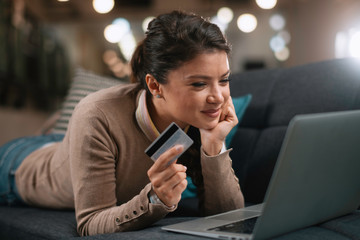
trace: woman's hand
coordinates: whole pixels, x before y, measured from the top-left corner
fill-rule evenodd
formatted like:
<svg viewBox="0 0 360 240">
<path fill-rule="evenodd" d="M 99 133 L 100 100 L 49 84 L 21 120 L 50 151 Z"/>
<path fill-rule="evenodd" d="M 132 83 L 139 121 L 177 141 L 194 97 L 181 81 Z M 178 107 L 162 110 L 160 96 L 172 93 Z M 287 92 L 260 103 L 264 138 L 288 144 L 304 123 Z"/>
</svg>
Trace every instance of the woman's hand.
<svg viewBox="0 0 360 240">
<path fill-rule="evenodd" d="M 206 154 L 210 156 L 219 154 L 225 141 L 226 136 L 228 135 L 232 128 L 238 124 L 238 120 L 231 97 L 229 95 L 228 101 L 224 105 L 220 117 L 219 122 L 215 128 L 211 129 L 198 129 L 200 130 L 202 146 Z"/>
<path fill-rule="evenodd" d="M 182 192 L 186 189 L 187 185 L 186 174 L 186 167 L 180 164 L 177 164 L 175 160 L 171 165 L 167 165 L 169 161 L 183 150 L 183 146 L 177 145 L 163 153 L 155 162 L 151 168 L 149 169 L 147 173 L 152 185 L 154 191 L 158 197 L 166 206 L 171 207 L 175 205 L 180 201 Z"/>
</svg>

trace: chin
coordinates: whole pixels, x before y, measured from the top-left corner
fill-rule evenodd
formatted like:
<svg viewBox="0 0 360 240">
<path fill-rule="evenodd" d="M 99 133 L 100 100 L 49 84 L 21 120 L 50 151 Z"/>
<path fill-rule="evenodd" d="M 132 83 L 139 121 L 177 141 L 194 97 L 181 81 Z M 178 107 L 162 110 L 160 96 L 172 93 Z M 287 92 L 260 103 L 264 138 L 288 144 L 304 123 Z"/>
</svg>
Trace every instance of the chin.
<svg viewBox="0 0 360 240">
<path fill-rule="evenodd" d="M 218 125 L 218 120 L 216 121 L 209 122 L 203 123 L 199 123 L 199 126 L 195 126 L 200 129 L 210 130 L 214 128 Z"/>
</svg>

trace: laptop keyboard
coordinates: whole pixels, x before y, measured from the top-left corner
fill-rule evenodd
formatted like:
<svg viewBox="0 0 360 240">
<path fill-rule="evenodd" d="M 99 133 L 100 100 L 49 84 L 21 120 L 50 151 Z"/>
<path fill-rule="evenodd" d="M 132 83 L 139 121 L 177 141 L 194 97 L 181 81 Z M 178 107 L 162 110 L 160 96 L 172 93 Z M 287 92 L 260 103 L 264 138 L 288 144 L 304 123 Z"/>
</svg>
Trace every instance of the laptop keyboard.
<svg viewBox="0 0 360 240">
<path fill-rule="evenodd" d="M 255 218 L 252 218 L 235 222 L 221 226 L 209 229 L 207 230 L 216 231 L 229 232 L 236 233 L 240 233 L 251 234 L 253 231 L 255 226 L 256 220 L 257 222 L 258 217 L 253 217 Z"/>
</svg>

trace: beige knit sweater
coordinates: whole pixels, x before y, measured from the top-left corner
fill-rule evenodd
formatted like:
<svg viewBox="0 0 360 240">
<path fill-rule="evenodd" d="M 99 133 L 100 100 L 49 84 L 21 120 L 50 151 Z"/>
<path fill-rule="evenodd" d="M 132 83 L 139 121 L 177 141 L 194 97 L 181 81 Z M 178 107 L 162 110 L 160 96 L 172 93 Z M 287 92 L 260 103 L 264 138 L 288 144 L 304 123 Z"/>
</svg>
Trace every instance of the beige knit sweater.
<svg viewBox="0 0 360 240">
<path fill-rule="evenodd" d="M 20 195 L 26 203 L 36 206 L 54 208 L 75 208 L 79 235 L 90 235 L 140 229 L 150 225 L 164 217 L 169 211 L 163 205 L 151 204 L 147 198 L 151 187 L 147 172 L 154 162 L 144 152 L 151 142 L 140 129 L 135 118 L 135 114 L 140 88 L 138 84 L 130 84 L 116 86 L 90 95 L 82 100 L 75 109 L 63 142 L 46 147 L 35 151 L 26 158 L 16 172 L 16 184 Z M 203 195 L 205 211 L 209 214 L 235 209 L 243 206 L 243 197 L 237 180 L 232 169 L 228 151 L 217 156 L 208 157 L 201 151 L 202 174 L 204 179 L 204 190 Z"/>
</svg>

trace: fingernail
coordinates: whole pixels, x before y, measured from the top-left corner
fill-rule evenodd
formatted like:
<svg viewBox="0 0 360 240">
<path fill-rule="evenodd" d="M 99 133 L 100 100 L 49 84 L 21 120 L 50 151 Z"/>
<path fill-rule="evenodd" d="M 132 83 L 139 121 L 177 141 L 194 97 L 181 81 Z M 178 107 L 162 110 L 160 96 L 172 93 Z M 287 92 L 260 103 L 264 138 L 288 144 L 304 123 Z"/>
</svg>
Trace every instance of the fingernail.
<svg viewBox="0 0 360 240">
<path fill-rule="evenodd" d="M 179 151 L 183 149 L 183 146 L 181 145 L 177 145 L 176 148 L 177 151 Z"/>
<path fill-rule="evenodd" d="M 186 172 L 187 169 L 187 168 L 188 167 L 184 166 Z"/>
</svg>

